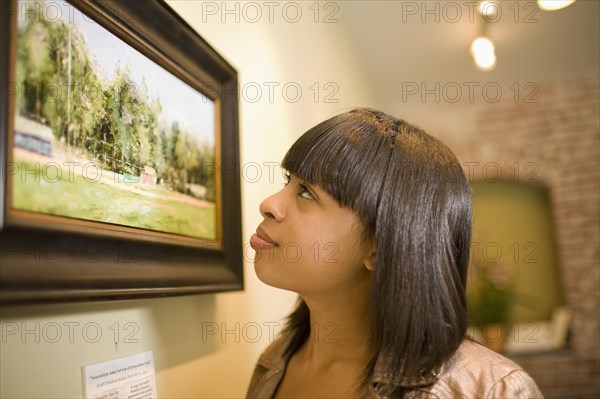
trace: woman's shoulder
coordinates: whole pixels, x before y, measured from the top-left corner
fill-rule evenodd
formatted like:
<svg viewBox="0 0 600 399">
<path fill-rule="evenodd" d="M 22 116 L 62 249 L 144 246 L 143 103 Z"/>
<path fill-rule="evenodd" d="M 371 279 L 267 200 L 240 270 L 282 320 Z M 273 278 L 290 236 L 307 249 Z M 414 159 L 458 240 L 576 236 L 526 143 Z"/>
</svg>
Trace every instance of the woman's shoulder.
<svg viewBox="0 0 600 399">
<path fill-rule="evenodd" d="M 286 351 L 290 343 L 290 342 L 286 334 L 280 334 L 266 347 L 260 356 L 257 363 L 258 365 L 263 366 L 267 368 L 272 368 L 274 367 L 281 368 L 282 364 L 286 361 Z"/>
<path fill-rule="evenodd" d="M 470 339 L 465 339 L 462 343 L 453 357 L 451 358 L 449 363 L 450 367 L 454 366 L 459 366 L 463 368 L 473 368 L 477 370 L 483 369 L 484 370 L 488 367 L 493 367 L 495 371 L 499 372 L 504 371 L 510 371 L 516 369 L 522 369 L 517 363 L 477 342 Z"/>
<path fill-rule="evenodd" d="M 280 335 L 272 342 L 268 346 L 262 353 L 259 358 L 255 367 L 247 393 L 247 398 L 272 398 L 283 376 L 289 356 L 286 352 L 290 342 L 286 335 Z"/>
<path fill-rule="evenodd" d="M 542 398 L 543 396 L 532 378 L 515 362 L 471 340 L 465 340 L 456 352 L 444 366 L 440 372 L 438 380 L 432 387 L 431 393 L 436 396 L 445 397 L 461 397 L 494 398 L 504 397 L 519 398 Z"/>
</svg>

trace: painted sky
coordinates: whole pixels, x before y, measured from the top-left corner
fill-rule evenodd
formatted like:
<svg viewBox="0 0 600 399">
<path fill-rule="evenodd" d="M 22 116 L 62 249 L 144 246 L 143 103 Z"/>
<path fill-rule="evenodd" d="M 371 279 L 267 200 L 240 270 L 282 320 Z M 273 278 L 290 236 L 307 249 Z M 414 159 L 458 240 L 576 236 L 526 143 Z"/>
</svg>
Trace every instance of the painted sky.
<svg viewBox="0 0 600 399">
<path fill-rule="evenodd" d="M 117 66 L 128 71 L 131 78 L 138 86 L 139 90 L 143 92 L 143 81 L 145 81 L 148 94 L 153 100 L 158 98 L 162 106 L 163 112 L 160 118 L 170 125 L 174 121 L 178 121 L 182 130 L 191 133 L 201 141 L 214 145 L 214 136 L 215 122 L 214 118 L 215 108 L 213 102 L 172 74 L 156 64 L 139 52 L 112 34 L 107 30 L 64 1 L 48 2 L 36 10 L 43 17 L 52 22 L 60 20 L 65 23 L 71 23 L 85 38 L 90 59 L 94 62 L 98 76 L 108 81 L 112 80 Z M 24 15 L 24 0 L 20 4 L 20 17 Z M 31 5 L 27 5 L 27 10 L 32 10 Z"/>
</svg>

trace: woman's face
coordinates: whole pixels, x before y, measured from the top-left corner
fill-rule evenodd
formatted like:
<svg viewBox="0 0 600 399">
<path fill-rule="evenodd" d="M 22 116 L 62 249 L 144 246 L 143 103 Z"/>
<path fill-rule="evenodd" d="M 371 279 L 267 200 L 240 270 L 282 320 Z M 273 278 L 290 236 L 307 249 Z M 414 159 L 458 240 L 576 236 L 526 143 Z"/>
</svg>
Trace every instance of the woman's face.
<svg viewBox="0 0 600 399">
<path fill-rule="evenodd" d="M 317 186 L 304 183 L 292 175 L 284 188 L 261 203 L 260 211 L 264 218 L 249 242 L 256 251 L 255 262 L 255 270 L 260 280 L 269 285 L 296 292 L 303 296 L 319 296 L 331 294 L 339 294 L 350 289 L 368 286 L 370 279 L 371 260 L 374 246 L 363 239 L 363 225 L 356 214 L 348 208 L 343 208 L 329 195 Z"/>
</svg>

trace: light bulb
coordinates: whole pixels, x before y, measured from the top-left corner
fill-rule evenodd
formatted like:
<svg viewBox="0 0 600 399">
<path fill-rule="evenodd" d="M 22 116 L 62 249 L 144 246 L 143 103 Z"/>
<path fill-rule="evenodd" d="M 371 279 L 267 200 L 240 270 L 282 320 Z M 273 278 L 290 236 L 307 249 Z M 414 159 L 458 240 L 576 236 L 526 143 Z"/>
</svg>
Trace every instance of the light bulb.
<svg viewBox="0 0 600 399">
<path fill-rule="evenodd" d="M 490 39 L 486 37 L 480 36 L 475 39 L 472 44 L 470 50 L 473 57 L 477 66 L 481 69 L 487 71 L 492 69 L 495 67 L 496 63 L 495 47 L 493 43 Z"/>
<path fill-rule="evenodd" d="M 495 54 L 491 53 L 493 54 L 486 54 L 479 56 L 474 56 L 474 59 L 476 64 L 481 70 L 488 71 L 493 69 L 496 65 L 496 58 Z"/>
<path fill-rule="evenodd" d="M 495 47 L 492 41 L 488 38 L 483 36 L 478 36 L 472 43 L 471 48 L 471 52 L 474 56 L 478 54 L 493 53 L 495 52 Z"/>
<path fill-rule="evenodd" d="M 540 9 L 547 11 L 552 11 L 561 9 L 566 7 L 570 5 L 576 1 L 574 0 L 538 0 L 537 2 Z"/>
<path fill-rule="evenodd" d="M 497 13 L 497 8 L 500 6 L 495 2 L 487 0 L 484 0 L 479 2 L 479 12 L 485 17 L 492 17 L 496 15 Z"/>
</svg>

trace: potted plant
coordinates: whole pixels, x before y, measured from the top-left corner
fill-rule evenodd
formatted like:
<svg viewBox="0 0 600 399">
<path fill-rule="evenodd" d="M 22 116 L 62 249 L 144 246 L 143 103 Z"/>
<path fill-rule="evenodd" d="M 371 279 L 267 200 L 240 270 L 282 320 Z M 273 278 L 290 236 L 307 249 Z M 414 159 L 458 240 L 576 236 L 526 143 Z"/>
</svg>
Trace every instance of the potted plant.
<svg viewBox="0 0 600 399">
<path fill-rule="evenodd" d="M 507 265 L 500 261 L 493 261 L 482 256 L 474 257 L 471 263 L 470 268 L 467 296 L 470 324 L 480 329 L 485 345 L 498 352 L 502 352 L 510 321 L 510 313 L 513 297 L 512 280 Z"/>
</svg>

